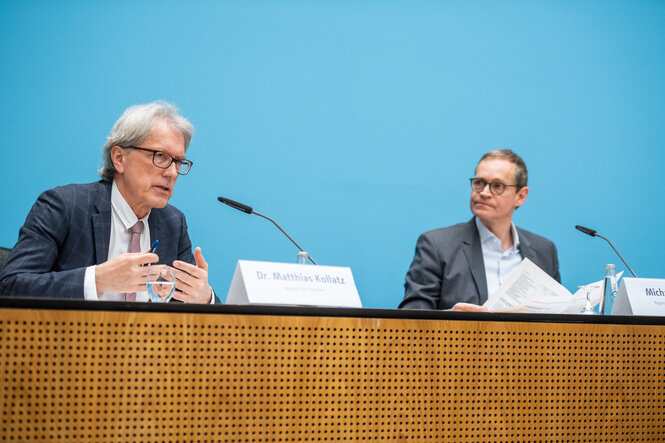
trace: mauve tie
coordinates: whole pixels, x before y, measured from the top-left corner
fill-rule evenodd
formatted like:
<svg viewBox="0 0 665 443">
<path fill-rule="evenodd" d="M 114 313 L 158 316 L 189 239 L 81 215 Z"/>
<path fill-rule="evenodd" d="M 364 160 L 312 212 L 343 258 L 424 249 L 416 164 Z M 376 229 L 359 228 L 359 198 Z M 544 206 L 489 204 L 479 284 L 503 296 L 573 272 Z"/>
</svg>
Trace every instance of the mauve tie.
<svg viewBox="0 0 665 443">
<path fill-rule="evenodd" d="M 130 253 L 141 252 L 140 243 L 140 236 L 144 229 L 144 225 L 142 221 L 137 221 L 137 223 L 130 228 L 131 236 L 128 251 Z M 125 301 L 136 301 L 136 292 L 132 293 L 125 293 Z"/>
</svg>

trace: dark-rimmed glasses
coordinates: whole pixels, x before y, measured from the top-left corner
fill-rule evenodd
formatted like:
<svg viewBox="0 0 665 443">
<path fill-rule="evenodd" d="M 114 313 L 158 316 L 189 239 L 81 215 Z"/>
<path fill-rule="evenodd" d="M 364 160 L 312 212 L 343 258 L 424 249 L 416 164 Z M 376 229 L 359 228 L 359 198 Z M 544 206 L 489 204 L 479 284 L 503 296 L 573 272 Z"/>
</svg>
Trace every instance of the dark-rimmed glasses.
<svg viewBox="0 0 665 443">
<path fill-rule="evenodd" d="M 489 182 L 484 179 L 480 178 L 470 178 L 471 187 L 473 191 L 481 193 L 489 183 L 489 189 L 491 194 L 496 195 L 500 195 L 504 193 L 506 187 L 510 187 L 521 188 L 521 186 L 515 185 L 509 185 L 499 182 Z"/>
<path fill-rule="evenodd" d="M 152 161 L 155 166 L 162 169 L 168 169 L 171 164 L 175 162 L 177 174 L 186 175 L 189 171 L 194 162 L 186 159 L 179 160 L 161 151 L 134 146 L 123 147 L 123 149 L 135 149 L 153 153 Z"/>
</svg>

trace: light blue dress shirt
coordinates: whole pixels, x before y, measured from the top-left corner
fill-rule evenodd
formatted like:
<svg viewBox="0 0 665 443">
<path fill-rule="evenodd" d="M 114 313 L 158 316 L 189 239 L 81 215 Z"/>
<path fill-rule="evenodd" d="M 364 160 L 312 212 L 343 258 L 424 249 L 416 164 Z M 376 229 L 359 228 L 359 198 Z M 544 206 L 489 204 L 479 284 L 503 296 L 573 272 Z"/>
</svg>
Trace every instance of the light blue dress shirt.
<svg viewBox="0 0 665 443">
<path fill-rule="evenodd" d="M 501 242 L 477 217 L 475 221 L 479 232 L 486 276 L 488 295 L 489 298 L 501 285 L 522 261 L 519 247 L 520 243 L 518 234 L 514 224 L 511 223 L 511 227 L 513 239 L 513 244 L 508 250 L 502 251 Z"/>
</svg>

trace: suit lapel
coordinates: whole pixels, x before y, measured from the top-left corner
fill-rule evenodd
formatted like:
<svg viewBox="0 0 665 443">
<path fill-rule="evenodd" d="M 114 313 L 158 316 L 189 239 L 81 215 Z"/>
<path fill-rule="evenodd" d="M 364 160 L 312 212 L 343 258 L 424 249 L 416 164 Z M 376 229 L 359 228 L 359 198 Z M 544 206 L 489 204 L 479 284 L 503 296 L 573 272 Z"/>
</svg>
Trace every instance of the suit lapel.
<svg viewBox="0 0 665 443">
<path fill-rule="evenodd" d="M 96 265 L 107 261 L 110 241 L 111 221 L 111 183 L 100 181 L 99 183 L 97 199 L 95 203 L 95 207 L 97 212 L 92 214 L 92 222 L 93 228 Z"/>
<path fill-rule="evenodd" d="M 516 228 L 518 230 L 519 240 L 519 246 L 520 254 L 523 258 L 527 258 L 535 263 L 536 261 L 535 255 L 533 250 L 530 245 L 529 239 L 523 234 L 523 232 Z"/>
<path fill-rule="evenodd" d="M 478 299 L 478 304 L 482 305 L 488 299 L 487 288 L 487 283 L 484 266 L 484 263 L 480 241 L 480 237 L 475 222 L 475 217 L 468 223 L 468 231 L 463 240 L 463 251 L 469 267 L 471 275 L 476 287 Z"/>
<path fill-rule="evenodd" d="M 161 223 L 161 212 L 157 209 L 153 208 L 150 213 L 148 219 L 148 223 L 150 231 L 150 244 L 154 243 L 154 241 L 159 239 L 160 243 L 158 247 L 156 252 L 159 257 L 159 263 L 165 263 L 161 258 L 168 256 L 163 252 L 169 247 L 169 243 L 163 238 L 160 239 Z"/>
</svg>

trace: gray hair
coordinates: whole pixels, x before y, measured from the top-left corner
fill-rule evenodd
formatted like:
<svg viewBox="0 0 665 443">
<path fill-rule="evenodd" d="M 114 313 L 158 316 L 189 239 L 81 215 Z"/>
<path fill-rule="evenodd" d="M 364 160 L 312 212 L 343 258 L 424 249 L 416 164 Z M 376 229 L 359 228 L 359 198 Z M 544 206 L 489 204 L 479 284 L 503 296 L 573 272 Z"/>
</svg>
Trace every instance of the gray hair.
<svg viewBox="0 0 665 443">
<path fill-rule="evenodd" d="M 497 149 L 486 153 L 481 158 L 476 167 L 476 171 L 479 164 L 484 160 L 490 158 L 497 158 L 509 161 L 515 165 L 515 184 L 520 188 L 527 186 L 528 177 L 528 173 L 526 165 L 523 159 L 518 155 L 509 149 Z"/>
<path fill-rule="evenodd" d="M 163 101 L 157 101 L 151 103 L 132 106 L 126 109 L 114 125 L 103 148 L 102 166 L 98 172 L 104 181 L 112 181 L 116 170 L 111 159 L 111 150 L 113 146 L 127 147 L 137 145 L 147 138 L 158 120 L 163 120 L 173 128 L 183 134 L 185 151 L 187 150 L 195 128 L 186 118 L 182 116 L 174 105 Z"/>
</svg>

